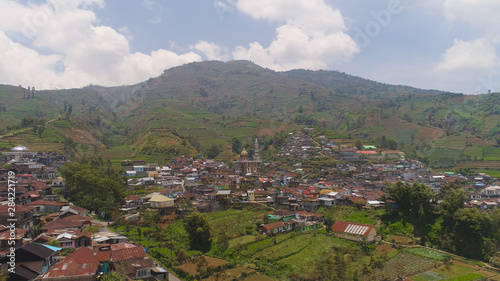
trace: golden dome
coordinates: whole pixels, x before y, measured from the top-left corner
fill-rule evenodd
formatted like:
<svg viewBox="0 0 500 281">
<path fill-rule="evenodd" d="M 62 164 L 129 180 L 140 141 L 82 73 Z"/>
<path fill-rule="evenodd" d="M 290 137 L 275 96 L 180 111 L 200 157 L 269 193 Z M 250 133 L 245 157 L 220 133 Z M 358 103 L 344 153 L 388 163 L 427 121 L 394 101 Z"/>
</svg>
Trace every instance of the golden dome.
<svg viewBox="0 0 500 281">
<path fill-rule="evenodd" d="M 245 148 L 244 147 L 240 154 L 240 157 L 248 157 L 249 155 Z"/>
</svg>

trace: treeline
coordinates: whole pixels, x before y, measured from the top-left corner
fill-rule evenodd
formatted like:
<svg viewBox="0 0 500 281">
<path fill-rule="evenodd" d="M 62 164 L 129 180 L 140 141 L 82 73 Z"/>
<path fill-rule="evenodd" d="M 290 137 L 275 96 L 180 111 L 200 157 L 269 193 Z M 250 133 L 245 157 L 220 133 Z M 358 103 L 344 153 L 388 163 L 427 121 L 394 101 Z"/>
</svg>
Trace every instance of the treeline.
<svg viewBox="0 0 500 281">
<path fill-rule="evenodd" d="M 97 214 L 106 218 L 115 218 L 118 214 L 118 210 L 125 192 L 125 181 L 124 177 L 113 170 L 109 161 L 104 161 L 100 156 L 98 159 L 92 160 L 85 159 L 80 162 L 69 162 L 60 167 L 60 171 L 66 182 L 66 189 L 63 193 L 64 197 L 78 206 L 88 209 L 89 211 L 93 211 Z"/>
<path fill-rule="evenodd" d="M 6 128 L 9 131 L 16 130 L 22 128 L 32 128 L 34 133 L 38 133 L 38 134 L 41 139 L 43 133 L 45 130 L 45 120 L 34 117 L 24 117 L 19 124 L 15 125 L 7 125 Z"/>
<path fill-rule="evenodd" d="M 389 199 L 395 202 L 396 208 L 390 208 L 390 204 L 386 204 L 386 212 L 383 219 L 384 223 L 387 228 L 397 224 L 411 224 L 414 229 L 414 234 L 419 237 L 422 245 L 427 245 L 466 257 L 486 261 L 492 261 L 500 247 L 500 209 L 495 209 L 491 213 L 481 212 L 475 208 L 466 208 L 464 204 L 466 197 L 464 189 L 454 183 L 442 187 L 440 193 L 435 193 L 427 186 L 417 182 L 411 185 L 407 183 L 398 182 L 397 184 L 388 186 Z"/>
</svg>

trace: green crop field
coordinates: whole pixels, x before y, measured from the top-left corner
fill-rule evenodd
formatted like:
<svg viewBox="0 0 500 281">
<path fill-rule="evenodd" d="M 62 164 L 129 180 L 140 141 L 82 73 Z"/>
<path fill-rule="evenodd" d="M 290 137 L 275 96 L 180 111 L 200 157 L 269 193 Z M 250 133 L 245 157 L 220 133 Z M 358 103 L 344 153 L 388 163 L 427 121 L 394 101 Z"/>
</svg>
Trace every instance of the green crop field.
<svg viewBox="0 0 500 281">
<path fill-rule="evenodd" d="M 446 255 L 440 252 L 435 251 L 430 249 L 417 247 L 418 248 L 410 248 L 404 249 L 404 251 L 402 252 L 413 254 L 413 255 L 433 260 L 442 261 L 445 259 Z"/>
<path fill-rule="evenodd" d="M 500 148 L 494 147 L 484 147 L 484 160 L 487 161 L 500 161 Z"/>
</svg>

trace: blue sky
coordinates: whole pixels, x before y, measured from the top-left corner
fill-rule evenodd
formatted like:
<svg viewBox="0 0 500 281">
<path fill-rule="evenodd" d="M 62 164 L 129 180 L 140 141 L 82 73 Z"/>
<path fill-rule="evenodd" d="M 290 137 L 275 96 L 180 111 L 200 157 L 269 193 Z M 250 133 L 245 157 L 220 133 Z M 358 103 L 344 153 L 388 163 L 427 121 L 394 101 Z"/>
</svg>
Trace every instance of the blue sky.
<svg viewBox="0 0 500 281">
<path fill-rule="evenodd" d="M 495 22 L 500 12 L 500 1 L 496 0 L 218 0 L 42 0 L 22 1 L 0 0 L 0 83 L 26 86 L 31 85 L 39 89 L 82 87 L 91 84 L 110 86 L 137 83 L 160 75 L 165 69 L 194 61 L 246 59 L 277 71 L 283 71 L 296 68 L 337 70 L 382 82 L 471 94 L 500 90 L 500 64 L 498 54 L 500 43 L 500 26 Z"/>
</svg>

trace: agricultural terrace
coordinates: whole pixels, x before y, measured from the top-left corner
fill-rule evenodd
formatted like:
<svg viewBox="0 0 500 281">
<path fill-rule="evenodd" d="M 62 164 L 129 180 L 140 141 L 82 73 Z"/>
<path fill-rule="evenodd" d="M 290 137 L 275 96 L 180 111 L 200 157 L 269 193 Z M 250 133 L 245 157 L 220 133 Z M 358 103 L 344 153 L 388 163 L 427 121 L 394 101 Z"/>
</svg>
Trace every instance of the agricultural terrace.
<svg viewBox="0 0 500 281">
<path fill-rule="evenodd" d="M 127 223 L 114 229 L 147 248 L 150 255 L 185 280 L 265 280 L 381 280 L 385 279 L 390 280 L 403 276 L 410 277 L 414 280 L 439 280 L 447 278 L 465 278 L 465 279 L 495 276 L 495 273 L 486 270 L 476 264 L 470 265 L 473 269 L 464 269 L 465 264 L 440 252 L 424 248 L 403 248 L 392 239 L 379 245 L 353 242 L 332 236 L 326 228 L 304 232 L 296 231 L 270 236 L 259 235 L 257 229 L 266 215 L 273 212 L 269 207 L 251 204 L 241 204 L 227 210 L 204 214 L 210 224 L 212 241 L 211 249 L 205 253 L 189 250 L 189 239 L 182 219 L 178 219 L 169 224 L 159 223 L 146 226 Z M 383 211 L 359 210 L 353 207 L 340 206 L 317 211 L 336 220 L 344 220 L 375 225 L 380 228 L 388 228 L 380 232 L 394 232 L 391 228 L 398 229 L 399 237 L 412 238 L 411 231 L 404 231 L 404 226 L 385 226 L 378 221 Z M 385 235 L 390 238 L 395 235 Z M 330 279 L 323 278 L 331 275 Z"/>
</svg>

